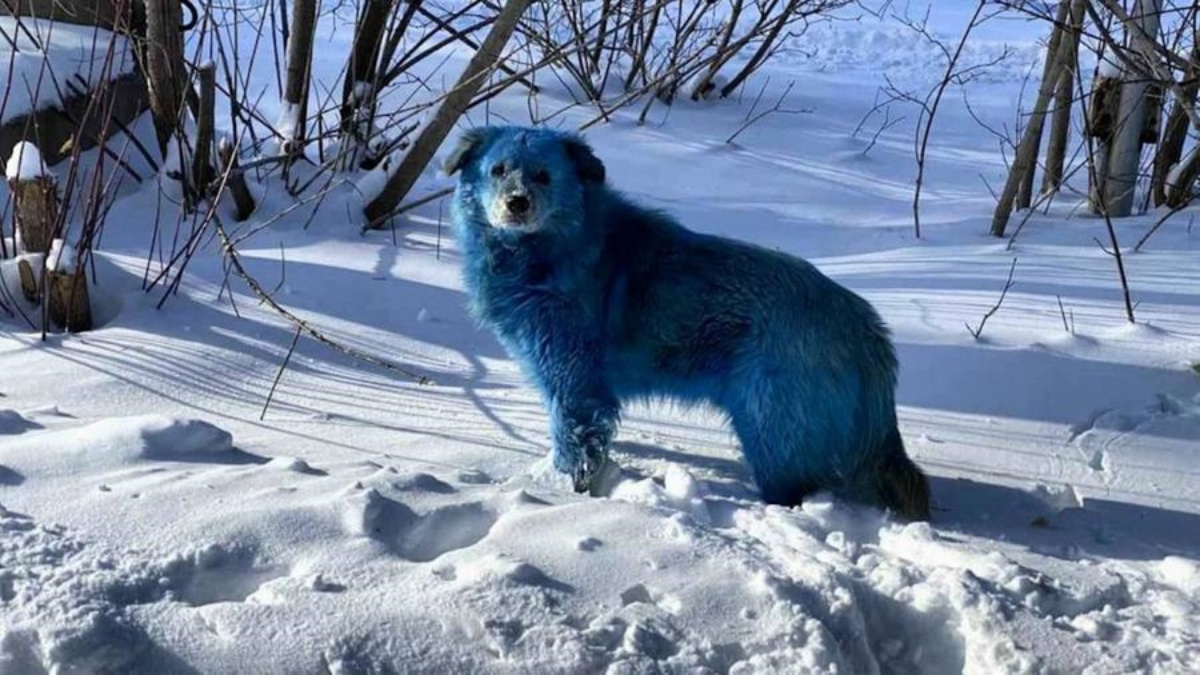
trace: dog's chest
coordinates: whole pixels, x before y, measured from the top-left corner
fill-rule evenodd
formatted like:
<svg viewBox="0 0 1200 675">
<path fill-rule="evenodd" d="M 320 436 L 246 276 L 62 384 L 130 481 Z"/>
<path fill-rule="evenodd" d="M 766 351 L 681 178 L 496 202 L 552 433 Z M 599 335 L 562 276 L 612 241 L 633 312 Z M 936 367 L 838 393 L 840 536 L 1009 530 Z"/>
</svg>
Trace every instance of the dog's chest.
<svg viewBox="0 0 1200 675">
<path fill-rule="evenodd" d="M 500 327 L 513 327 L 517 324 L 532 320 L 565 291 L 566 284 L 554 266 L 547 261 L 519 255 L 505 249 L 488 252 L 472 265 L 467 281 L 473 307 L 480 318 Z"/>
</svg>

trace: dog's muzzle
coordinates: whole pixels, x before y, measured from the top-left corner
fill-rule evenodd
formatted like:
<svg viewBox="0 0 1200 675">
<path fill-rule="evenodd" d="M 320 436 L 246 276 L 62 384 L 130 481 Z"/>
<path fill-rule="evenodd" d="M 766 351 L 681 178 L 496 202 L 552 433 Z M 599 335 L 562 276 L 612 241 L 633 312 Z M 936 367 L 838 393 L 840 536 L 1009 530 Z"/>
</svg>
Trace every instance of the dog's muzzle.
<svg viewBox="0 0 1200 675">
<path fill-rule="evenodd" d="M 533 199 L 527 194 L 521 193 L 502 195 L 494 201 L 489 216 L 494 227 L 507 229 L 532 229 L 535 224 Z"/>
<path fill-rule="evenodd" d="M 529 198 L 523 195 L 509 196 L 505 204 L 509 213 L 515 217 L 522 218 L 529 212 L 531 205 Z"/>
</svg>

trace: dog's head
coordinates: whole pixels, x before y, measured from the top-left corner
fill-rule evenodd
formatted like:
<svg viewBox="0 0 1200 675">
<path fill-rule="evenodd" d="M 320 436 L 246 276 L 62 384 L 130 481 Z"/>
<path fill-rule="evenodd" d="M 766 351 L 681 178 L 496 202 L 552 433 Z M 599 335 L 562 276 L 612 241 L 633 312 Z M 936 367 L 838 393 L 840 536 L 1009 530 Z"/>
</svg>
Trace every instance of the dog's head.
<svg viewBox="0 0 1200 675">
<path fill-rule="evenodd" d="M 483 127 L 466 132 L 443 166 L 447 174 L 459 173 L 459 198 L 492 229 L 518 233 L 537 232 L 577 222 L 582 212 L 586 189 L 605 183 L 605 168 L 586 143 L 577 136 L 545 129 L 510 127 Z"/>
</svg>

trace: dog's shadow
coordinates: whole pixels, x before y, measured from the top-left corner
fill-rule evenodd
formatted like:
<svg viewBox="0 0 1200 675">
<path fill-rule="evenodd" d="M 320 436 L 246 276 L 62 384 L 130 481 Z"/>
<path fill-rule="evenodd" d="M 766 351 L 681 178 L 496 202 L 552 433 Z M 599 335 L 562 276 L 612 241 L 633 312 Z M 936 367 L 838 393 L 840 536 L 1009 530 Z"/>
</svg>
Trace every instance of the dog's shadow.
<svg viewBox="0 0 1200 675">
<path fill-rule="evenodd" d="M 1155 560 L 1170 555 L 1200 557 L 1200 541 L 1190 534 L 1200 531 L 1200 515 L 1105 499 L 1084 499 L 1081 507 L 1062 508 L 1034 491 L 971 480 L 930 476 L 930 486 L 933 497 L 932 524 L 940 534 L 951 541 L 962 535 L 1011 543 L 1035 553 L 1072 560 L 1087 556 L 1134 560 Z M 649 478 L 648 464 L 667 461 L 687 467 L 702 484 L 707 495 L 723 501 L 762 501 L 745 465 L 741 460 L 697 455 L 643 443 L 617 442 L 613 447 L 626 477 Z"/>
</svg>

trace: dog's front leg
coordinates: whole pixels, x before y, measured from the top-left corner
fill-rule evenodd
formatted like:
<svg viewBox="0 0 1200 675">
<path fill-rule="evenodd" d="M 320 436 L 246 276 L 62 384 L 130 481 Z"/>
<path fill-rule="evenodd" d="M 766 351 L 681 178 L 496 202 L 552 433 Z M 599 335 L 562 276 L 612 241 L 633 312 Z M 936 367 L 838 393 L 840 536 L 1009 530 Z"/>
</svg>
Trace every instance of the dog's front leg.
<svg viewBox="0 0 1200 675">
<path fill-rule="evenodd" d="M 572 477 L 575 491 L 582 493 L 590 490 L 593 480 L 607 459 L 609 446 L 617 428 L 617 409 L 611 402 L 599 400 L 573 400 L 570 396 L 551 400 L 551 429 L 554 465 L 557 470 Z"/>
<path fill-rule="evenodd" d="M 557 470 L 572 477 L 576 492 L 588 492 L 594 478 L 607 459 L 609 447 L 619 422 L 619 403 L 605 381 L 603 366 L 603 351 L 599 340 L 591 337 L 590 332 L 566 322 L 559 325 L 558 335 L 543 342 L 539 369 L 549 408 L 554 465 Z"/>
</svg>

